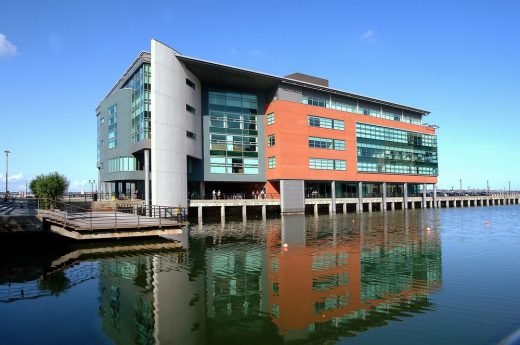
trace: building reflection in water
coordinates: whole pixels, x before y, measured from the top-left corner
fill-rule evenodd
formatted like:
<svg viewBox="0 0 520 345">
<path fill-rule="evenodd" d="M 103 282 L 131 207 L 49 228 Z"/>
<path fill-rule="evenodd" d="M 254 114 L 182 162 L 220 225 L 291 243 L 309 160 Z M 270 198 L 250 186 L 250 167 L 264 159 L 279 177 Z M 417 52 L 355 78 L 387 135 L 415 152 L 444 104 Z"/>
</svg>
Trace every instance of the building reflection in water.
<svg viewBox="0 0 520 345">
<path fill-rule="evenodd" d="M 98 278 L 98 313 L 104 334 L 118 344 L 253 344 L 298 341 L 326 342 L 384 325 L 389 321 L 434 308 L 428 295 L 441 287 L 441 248 L 436 213 L 396 212 L 384 214 L 341 215 L 330 217 L 285 216 L 280 219 L 239 223 L 208 225 L 194 230 L 187 250 L 165 242 L 124 247 L 95 248 L 67 254 L 52 262 L 66 265 L 61 271 L 71 282 L 73 270 L 88 264 L 96 268 L 89 279 Z M 51 272 L 45 279 L 54 279 Z M 68 263 L 64 258 L 76 258 Z M 74 283 L 63 288 L 74 288 Z"/>
<path fill-rule="evenodd" d="M 421 220 L 415 223 L 415 229 L 408 228 L 409 219 L 405 212 L 397 215 L 382 217 L 360 216 L 338 225 L 337 217 L 320 223 L 317 218 L 307 218 L 303 216 L 285 216 L 280 230 L 274 228 L 268 231 L 269 307 L 273 319 L 286 341 L 317 337 L 351 335 L 369 328 L 386 324 L 387 320 L 432 308 L 428 294 L 441 286 L 441 254 L 439 233 L 435 229 L 425 230 Z M 305 240 L 293 234 L 295 227 L 307 230 Z"/>
</svg>

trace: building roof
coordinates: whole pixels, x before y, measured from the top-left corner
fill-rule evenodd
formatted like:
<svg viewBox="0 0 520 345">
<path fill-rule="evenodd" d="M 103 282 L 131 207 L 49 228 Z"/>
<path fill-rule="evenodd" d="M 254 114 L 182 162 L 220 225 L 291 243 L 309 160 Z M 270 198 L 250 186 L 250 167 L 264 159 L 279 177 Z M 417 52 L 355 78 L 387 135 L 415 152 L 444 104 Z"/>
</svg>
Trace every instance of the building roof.
<svg viewBox="0 0 520 345">
<path fill-rule="evenodd" d="M 289 77 L 295 74 L 284 77 L 214 62 L 184 55 L 173 49 L 178 59 L 183 62 L 186 66 L 202 80 L 208 83 L 228 85 L 236 87 L 243 87 L 249 89 L 264 89 L 275 88 L 281 83 L 293 85 L 312 90 L 320 91 L 378 104 L 392 107 L 425 115 L 429 115 L 429 111 L 400 104 L 361 95 L 341 90 L 318 84 Z M 114 86 L 107 95 L 105 99 L 115 90 L 122 87 L 128 79 L 142 63 L 151 61 L 151 54 L 148 52 L 141 52 Z M 225 72 L 226 78 L 221 77 Z"/>
</svg>

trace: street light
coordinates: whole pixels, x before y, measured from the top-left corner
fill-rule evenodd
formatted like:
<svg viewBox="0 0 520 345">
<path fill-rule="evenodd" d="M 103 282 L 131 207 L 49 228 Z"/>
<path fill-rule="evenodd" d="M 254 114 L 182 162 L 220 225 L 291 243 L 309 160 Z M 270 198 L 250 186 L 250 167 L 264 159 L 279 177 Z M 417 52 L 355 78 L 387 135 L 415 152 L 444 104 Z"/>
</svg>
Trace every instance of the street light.
<svg viewBox="0 0 520 345">
<path fill-rule="evenodd" d="M 93 194 L 93 187 L 95 183 L 95 180 L 89 180 L 89 184 L 91 184 L 91 197 Z"/>
<path fill-rule="evenodd" d="M 11 152 L 12 151 L 6 150 L 4 152 L 6 156 L 6 176 L 5 193 L 5 200 L 7 200 L 8 188 L 8 157 Z"/>
</svg>

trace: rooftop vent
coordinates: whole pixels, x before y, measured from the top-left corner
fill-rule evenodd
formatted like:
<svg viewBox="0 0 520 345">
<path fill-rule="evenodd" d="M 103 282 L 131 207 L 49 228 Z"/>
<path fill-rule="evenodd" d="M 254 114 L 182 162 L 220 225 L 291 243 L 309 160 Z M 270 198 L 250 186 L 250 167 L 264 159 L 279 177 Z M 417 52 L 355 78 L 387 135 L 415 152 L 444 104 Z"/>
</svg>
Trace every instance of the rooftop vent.
<svg viewBox="0 0 520 345">
<path fill-rule="evenodd" d="M 293 73 L 284 77 L 289 78 L 304 82 L 309 83 L 320 85 L 325 87 L 329 87 L 329 81 L 326 79 L 321 78 L 301 73 Z"/>
</svg>

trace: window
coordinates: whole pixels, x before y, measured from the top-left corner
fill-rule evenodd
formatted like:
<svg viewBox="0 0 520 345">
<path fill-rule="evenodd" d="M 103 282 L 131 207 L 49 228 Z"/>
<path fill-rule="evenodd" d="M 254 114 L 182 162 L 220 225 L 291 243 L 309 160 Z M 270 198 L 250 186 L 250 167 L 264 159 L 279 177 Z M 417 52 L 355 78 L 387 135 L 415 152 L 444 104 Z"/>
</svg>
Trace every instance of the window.
<svg viewBox="0 0 520 345">
<path fill-rule="evenodd" d="M 127 171 L 136 171 L 140 169 L 139 163 L 135 157 L 116 157 L 118 158 L 113 158 L 108 161 L 108 172 L 110 173 L 114 172 Z"/>
<path fill-rule="evenodd" d="M 123 87 L 132 89 L 131 104 L 131 142 L 134 143 L 150 138 L 151 132 L 151 67 L 149 63 L 143 63 L 128 80 Z"/>
<path fill-rule="evenodd" d="M 438 164 L 437 143 L 436 136 L 432 135 L 359 123 L 356 123 L 356 129 L 357 141 L 358 171 L 363 172 L 377 172 L 399 174 L 437 175 Z"/>
<path fill-rule="evenodd" d="M 276 157 L 274 156 L 272 157 L 268 157 L 268 168 L 271 169 L 276 168 Z"/>
<path fill-rule="evenodd" d="M 214 157 L 210 157 L 210 172 L 213 173 L 222 174 L 226 173 L 233 174 L 258 174 L 258 159 L 244 158 L 218 157 L 212 156 Z"/>
<path fill-rule="evenodd" d="M 196 113 L 196 109 L 193 107 L 187 104 L 186 105 L 186 110 L 195 115 Z"/>
<path fill-rule="evenodd" d="M 193 89 L 194 91 L 196 87 L 196 86 L 194 82 L 187 78 L 186 79 L 186 85 L 187 85 Z"/>
<path fill-rule="evenodd" d="M 196 134 L 192 132 L 188 131 L 186 131 L 186 136 L 191 139 L 196 140 Z"/>
<path fill-rule="evenodd" d="M 361 101 L 361 105 L 359 100 L 351 98 L 346 98 L 341 101 L 331 100 L 324 98 L 306 96 L 302 96 L 302 103 L 305 104 L 322 107 L 348 112 L 383 118 L 390 120 L 410 123 L 413 124 L 421 125 L 422 118 L 423 114 L 416 112 L 410 112 L 397 108 L 392 108 L 386 109 L 386 105 L 382 107 L 380 103 L 370 103 Z"/>
<path fill-rule="evenodd" d="M 271 125 L 275 123 L 275 114 L 273 113 L 271 113 L 267 115 L 267 125 Z"/>
<path fill-rule="evenodd" d="M 209 133 L 209 150 L 210 160 L 216 159 L 210 166 L 210 172 L 215 173 L 240 174 L 259 174 L 258 159 L 258 107 L 256 94 L 233 91 L 210 89 L 208 93 Z"/>
<path fill-rule="evenodd" d="M 331 129 L 340 130 L 344 130 L 344 121 L 335 119 L 320 117 L 312 115 L 308 115 L 308 123 L 310 126 Z"/>
<path fill-rule="evenodd" d="M 322 99 L 314 97 L 303 96 L 302 101 L 302 103 L 306 104 L 311 105 L 322 107 L 329 107 L 329 101 L 325 99 Z"/>
<path fill-rule="evenodd" d="M 102 125 L 103 123 L 104 125 L 104 117 L 100 116 L 99 112 L 97 115 L 98 119 L 98 126 Z"/>
<path fill-rule="evenodd" d="M 267 142 L 268 142 L 268 146 L 271 147 L 275 145 L 275 135 L 269 135 L 267 139 L 268 139 Z"/>
<path fill-rule="evenodd" d="M 116 147 L 117 147 L 117 104 L 115 104 L 108 108 L 108 140 L 107 145 L 108 149 L 112 149 Z"/>
<path fill-rule="evenodd" d="M 326 170 L 346 170 L 346 162 L 343 160 L 321 159 L 319 158 L 309 158 L 309 168 L 311 169 Z"/>
</svg>

